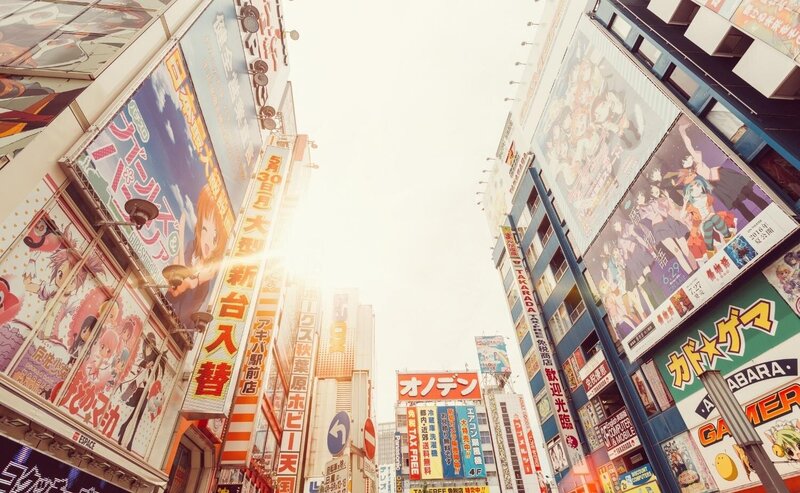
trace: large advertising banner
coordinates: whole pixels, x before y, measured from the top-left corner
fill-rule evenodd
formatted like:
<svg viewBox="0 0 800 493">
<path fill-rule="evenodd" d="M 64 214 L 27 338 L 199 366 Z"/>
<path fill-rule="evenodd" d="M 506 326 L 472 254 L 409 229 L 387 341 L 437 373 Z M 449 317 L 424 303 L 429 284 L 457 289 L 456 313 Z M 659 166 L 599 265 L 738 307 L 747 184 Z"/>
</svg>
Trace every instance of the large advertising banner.
<svg viewBox="0 0 800 493">
<path fill-rule="evenodd" d="M 544 324 L 538 302 L 535 296 L 532 283 L 524 262 L 514 230 L 507 226 L 501 226 L 501 233 L 505 246 L 508 260 L 510 261 L 519 296 L 522 301 L 525 323 L 533 338 L 534 353 L 539 362 L 545 384 L 545 401 L 553 403 L 556 424 L 561 440 L 557 440 L 558 446 L 549 447 L 551 454 L 551 460 L 555 468 L 556 460 L 561 464 L 561 456 L 553 454 L 565 451 L 569 461 L 564 468 L 571 466 L 585 468 L 585 458 L 575 426 L 575 420 L 567 400 L 567 395 L 556 362 L 550 342 L 545 333 Z"/>
<path fill-rule="evenodd" d="M 159 283 L 164 283 L 161 269 L 172 264 L 180 264 L 190 269 L 191 273 L 178 287 L 169 289 L 166 294 L 184 326 L 192 328 L 191 315 L 206 308 L 234 223 L 234 218 L 217 162 L 181 51 L 173 49 L 136 91 L 132 97 L 78 158 L 77 165 L 111 215 L 118 220 L 129 220 L 123 206 L 131 198 L 148 200 L 159 207 L 159 215 L 142 229 L 122 228 L 123 233 L 149 272 Z"/>
<path fill-rule="evenodd" d="M 656 86 L 585 16 L 580 21 L 545 110 L 532 142 L 548 183 L 552 188 L 559 209 L 570 226 L 571 238 L 579 254 L 584 252 L 677 115 L 678 110 Z"/>
<path fill-rule="evenodd" d="M 595 279 L 612 325 L 630 360 L 636 360 L 697 309 L 797 228 L 796 223 L 776 204 L 707 136 L 686 117 L 682 116 L 668 133 L 640 175 L 627 192 L 585 257 L 591 276 Z"/>
<path fill-rule="evenodd" d="M 166 0 L 127 0 L 123 2 L 78 2 L 70 4 L 41 0 L 21 3 L 25 5 L 0 19 L 0 41 L 3 45 L 0 62 L 5 72 L 17 70 L 36 75 L 60 76 L 70 78 L 94 78 L 136 37 L 139 32 L 159 15 L 170 1 Z"/>
<path fill-rule="evenodd" d="M 355 338 L 358 310 L 358 299 L 356 290 L 348 289 L 346 290 L 338 290 L 333 293 L 331 310 L 326 312 L 320 339 L 320 346 L 317 358 L 316 374 L 317 378 L 351 378 L 355 361 Z"/>
<path fill-rule="evenodd" d="M 800 0 L 784 0 L 780 1 L 768 0 L 743 0 L 731 18 L 731 23 L 745 32 L 777 49 L 791 58 L 797 60 L 800 55 Z"/>
<path fill-rule="evenodd" d="M 800 458 L 800 383 L 798 352 L 800 318 L 763 274 L 758 274 L 720 300 L 705 314 L 668 341 L 655 355 L 655 361 L 683 418 L 692 439 L 718 487 L 723 491 L 738 490 L 757 483 L 758 479 L 742 449 L 737 446 L 697 375 L 709 368 L 720 371 L 763 441 L 767 452 L 782 475 L 797 474 Z M 798 273 L 793 271 L 786 281 L 798 283 Z M 777 269 L 774 264 L 766 269 L 768 277 Z M 785 261 L 782 257 L 777 263 L 779 268 Z"/>
<path fill-rule="evenodd" d="M 442 449 L 437 418 L 437 408 L 430 406 L 418 406 L 418 430 L 422 464 L 422 479 L 443 479 Z"/>
<path fill-rule="evenodd" d="M 410 480 L 417 480 L 421 479 L 421 460 L 419 439 L 418 426 L 418 409 L 413 406 L 406 407 L 408 434 L 408 454 L 409 476 Z"/>
<path fill-rule="evenodd" d="M 613 460 L 633 450 L 641 445 L 641 444 L 631 419 L 626 409 L 624 407 L 598 425 L 598 431 L 601 436 L 606 447 L 609 458 Z"/>
<path fill-rule="evenodd" d="M 435 487 L 428 486 L 424 488 L 413 487 L 409 489 L 409 493 L 490 493 L 490 490 L 488 486 L 457 486 Z"/>
<path fill-rule="evenodd" d="M 423 401 L 466 400 L 481 400 L 478 372 L 463 372 L 431 373 L 398 373 L 397 399 L 404 402 Z"/>
<path fill-rule="evenodd" d="M 3 472 L 3 491 L 15 492 L 32 491 L 57 491 L 61 493 L 124 493 L 125 490 L 101 479 L 84 472 L 79 469 L 4 437 L 0 435 L 0 468 Z"/>
<path fill-rule="evenodd" d="M 272 233 L 272 223 L 282 195 L 284 178 L 289 159 L 289 149 L 268 147 L 264 154 L 264 161 L 254 180 L 254 185 L 248 198 L 241 223 L 233 243 L 233 253 L 227 257 L 220 290 L 216 297 L 212 312 L 214 319 L 206 330 L 195 366 L 184 405 L 184 412 L 191 416 L 209 418 L 226 416 L 230 410 L 234 392 L 231 382 L 237 380 L 239 364 L 243 355 L 240 350 L 246 330 L 246 324 L 251 320 L 257 306 L 257 300 L 267 263 L 270 259 L 267 253 Z M 242 460 L 240 451 L 235 460 Z M 252 341 L 244 341 L 246 345 L 251 345 Z M 247 361 L 243 364 L 247 366 L 251 363 Z"/>
<path fill-rule="evenodd" d="M 460 435 L 457 422 L 455 406 L 441 406 L 437 408 L 443 472 L 444 479 L 455 479 L 464 477 L 464 473 L 461 455 L 461 448 Z"/>
<path fill-rule="evenodd" d="M 532 432 L 529 427 L 524 411 L 522 397 L 516 394 L 496 393 L 489 396 L 489 405 L 492 409 L 486 409 L 491 413 L 490 423 L 494 431 L 496 452 L 499 458 L 498 473 L 504 491 L 522 493 L 540 490 L 539 475 L 540 469 L 534 469 L 534 461 L 538 465 L 538 459 L 533 459 L 528 441 L 528 434 Z"/>
<path fill-rule="evenodd" d="M 259 128 L 251 81 L 240 34 L 239 23 L 233 0 L 215 0 L 206 9 L 182 38 L 180 43 L 218 160 L 231 203 L 236 211 L 243 203 L 247 185 L 257 160 L 262 140 Z"/>
<path fill-rule="evenodd" d="M 89 84 L 90 80 L 76 80 L 36 77 L 10 76 L 0 76 L 0 157 L 12 158 L 28 144 L 58 116 Z"/>
<path fill-rule="evenodd" d="M 510 372 L 510 366 L 505 341 L 502 336 L 477 336 L 475 339 L 478 352 L 479 361 L 481 372 L 489 374 L 493 374 L 497 373 L 501 374 Z"/>
<path fill-rule="evenodd" d="M 465 478 L 486 478 L 486 469 L 483 458 L 482 447 L 477 419 L 476 410 L 474 406 L 456 406 L 455 408 L 457 421 L 456 425 L 461 447 L 460 453 Z"/>
</svg>

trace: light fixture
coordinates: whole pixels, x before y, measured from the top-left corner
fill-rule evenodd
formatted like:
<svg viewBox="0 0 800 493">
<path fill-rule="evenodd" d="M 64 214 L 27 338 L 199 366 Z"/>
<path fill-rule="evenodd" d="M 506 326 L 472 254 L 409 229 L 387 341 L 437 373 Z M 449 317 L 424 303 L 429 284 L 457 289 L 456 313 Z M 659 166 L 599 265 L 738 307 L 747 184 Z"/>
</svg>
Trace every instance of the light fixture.
<svg viewBox="0 0 800 493">
<path fill-rule="evenodd" d="M 194 323 L 194 331 L 200 333 L 204 332 L 209 323 L 213 320 L 213 315 L 207 312 L 198 311 L 194 313 L 190 316 L 190 320 Z"/>
<path fill-rule="evenodd" d="M 312 149 L 317 149 L 318 147 L 318 146 L 314 140 L 308 140 L 309 144 Z"/>
<path fill-rule="evenodd" d="M 263 106 L 259 111 L 258 117 L 261 122 L 261 126 L 265 129 L 270 130 L 275 130 L 277 127 L 277 123 L 274 118 L 277 114 L 276 110 L 271 106 Z"/>
<path fill-rule="evenodd" d="M 492 161 L 496 158 L 494 157 L 488 157 L 484 160 L 488 161 Z"/>
<path fill-rule="evenodd" d="M 255 60 L 252 65 L 252 69 L 248 72 L 253 76 L 253 80 L 255 84 L 261 87 L 267 86 L 269 82 L 268 76 L 266 75 L 269 69 L 269 66 L 267 62 L 261 59 Z"/>
<path fill-rule="evenodd" d="M 511 101 L 519 101 L 519 99 L 517 98 L 509 98 L 508 97 L 504 98 L 505 103 L 506 102 Z"/>
<path fill-rule="evenodd" d="M 192 270 L 183 265 L 175 264 L 166 266 L 162 270 L 162 275 L 167 282 L 167 285 L 161 285 L 149 283 L 142 284 L 143 287 L 162 289 L 175 289 L 181 285 L 184 280 L 192 274 Z"/>
<path fill-rule="evenodd" d="M 102 227 L 114 225 L 121 226 L 133 226 L 139 231 L 148 223 L 157 217 L 158 213 L 158 207 L 150 201 L 142 199 L 130 199 L 124 204 L 124 208 L 129 217 L 130 221 L 99 221 L 95 226 Z"/>
<path fill-rule="evenodd" d="M 296 41 L 300 38 L 300 33 L 296 30 L 292 30 L 287 32 L 285 31 L 283 32 L 283 36 L 284 38 L 288 36 L 292 40 Z"/>
<path fill-rule="evenodd" d="M 240 11 L 240 16 L 237 17 L 241 22 L 243 29 L 250 34 L 260 31 L 260 22 L 258 9 L 252 5 L 243 5 Z"/>
<path fill-rule="evenodd" d="M 487 184 L 487 182 L 485 181 L 479 181 L 478 184 Z"/>
<path fill-rule="evenodd" d="M 537 23 L 532 22 L 534 21 L 530 21 L 525 24 L 529 27 L 534 26 L 538 26 L 541 24 Z"/>
<path fill-rule="evenodd" d="M 522 43 L 521 41 L 521 46 L 532 45 L 534 44 L 532 42 L 524 41 Z"/>
<path fill-rule="evenodd" d="M 480 172 L 482 173 L 491 172 L 491 170 L 487 169 L 485 169 Z"/>
<path fill-rule="evenodd" d="M 528 63 L 522 62 L 517 61 L 516 63 L 515 61 L 515 66 L 529 65 Z"/>
<path fill-rule="evenodd" d="M 510 82 L 509 80 L 509 85 L 520 84 L 522 83 L 518 81 L 515 81 L 511 80 Z"/>
<path fill-rule="evenodd" d="M 309 163 L 303 166 L 309 168 L 314 169 L 319 169 L 319 165 L 315 163 Z"/>
</svg>

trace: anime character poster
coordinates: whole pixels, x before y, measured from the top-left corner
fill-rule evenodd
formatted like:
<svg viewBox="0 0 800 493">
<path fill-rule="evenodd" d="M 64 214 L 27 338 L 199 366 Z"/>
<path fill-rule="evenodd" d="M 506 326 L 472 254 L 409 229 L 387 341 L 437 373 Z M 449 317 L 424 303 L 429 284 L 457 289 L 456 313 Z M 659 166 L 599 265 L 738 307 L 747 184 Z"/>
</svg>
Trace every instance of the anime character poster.
<svg viewBox="0 0 800 493">
<path fill-rule="evenodd" d="M 510 371 L 510 367 L 506 345 L 503 336 L 479 336 L 475 337 L 481 371 L 484 373 L 503 373 Z"/>
<path fill-rule="evenodd" d="M 611 323 L 631 359 L 635 358 L 750 265 L 756 257 L 766 252 L 795 229 L 796 225 L 733 161 L 684 115 L 668 133 L 640 175 L 631 186 L 585 256 L 592 277 L 596 281 Z"/>
<path fill-rule="evenodd" d="M 183 37 L 180 43 L 194 86 L 218 159 L 227 190 L 234 208 L 238 210 L 243 204 L 249 179 L 255 167 L 262 141 L 257 118 L 250 71 L 246 59 L 234 2 L 230 0 L 216 0 L 209 5 Z M 264 76 L 271 79 L 276 75 L 269 70 Z"/>
<path fill-rule="evenodd" d="M 742 0 L 705 0 L 705 6 L 711 10 L 719 14 L 727 19 L 729 19 L 736 9 L 741 4 Z"/>
<path fill-rule="evenodd" d="M 800 22 L 800 0 L 785 0 L 781 1 L 767 0 L 743 0 L 730 19 L 732 23 L 743 31 L 764 42 L 793 59 L 797 60 L 800 55 L 800 40 L 797 35 Z"/>
<path fill-rule="evenodd" d="M 677 115 L 677 108 L 597 28 L 585 17 L 579 24 L 532 142 L 546 178 L 553 191 L 571 231 L 571 237 L 580 254 L 584 252 Z"/>
<path fill-rule="evenodd" d="M 674 476 L 678 483 L 682 493 L 710 493 L 718 491 L 715 484 L 705 463 L 698 453 L 696 448 L 688 434 L 684 433 L 662 443 L 662 448 Z"/>
<path fill-rule="evenodd" d="M 122 220 L 128 220 L 123 205 L 131 198 L 148 200 L 159 207 L 158 217 L 140 230 L 125 228 L 123 232 L 151 275 L 158 280 L 163 280 L 161 273 L 166 265 L 179 264 L 188 267 L 191 274 L 176 288 L 170 288 L 166 294 L 183 323 L 192 328 L 191 315 L 205 308 L 225 250 L 234 219 L 217 162 L 180 49 L 173 49 L 135 92 L 133 96 L 90 144 L 78 160 L 78 167 L 83 172 L 111 215 Z"/>
<path fill-rule="evenodd" d="M 0 368 L 31 391 L 44 398 L 51 398 L 53 389 L 57 387 L 69 373 L 70 366 L 84 351 L 83 341 L 92 334 L 105 302 L 110 298 L 118 278 L 104 263 L 105 258 L 99 250 L 87 250 L 87 237 L 69 204 L 59 199 L 53 199 L 44 208 L 34 212 L 29 223 L 10 237 L 15 238 L 4 251 L 0 265 L 0 362 Z M 36 203 L 36 196 L 45 191 L 34 192 L 32 199 Z M 3 224 L 4 232 L 8 223 L 15 218 L 11 217 Z"/>
<path fill-rule="evenodd" d="M 23 69 L 43 75 L 52 75 L 54 70 L 61 74 L 65 72 L 96 76 L 146 25 L 154 19 L 156 13 L 142 9 L 136 1 L 127 2 L 127 8 L 99 4 L 59 3 L 43 0 L 38 0 L 27 4 L 0 19 L 0 65 L 15 69 Z"/>
<path fill-rule="evenodd" d="M 793 310 L 796 314 L 800 315 L 800 247 L 794 247 L 763 271 L 768 281 L 777 291 Z"/>
<path fill-rule="evenodd" d="M 791 396 L 800 395 L 800 361 L 797 350 L 800 339 L 797 329 L 800 317 L 785 300 L 778 286 L 774 286 L 770 277 L 785 261 L 781 258 L 759 275 L 754 276 L 724 297 L 716 299 L 713 307 L 663 344 L 655 356 L 654 360 L 696 447 L 720 491 L 740 490 L 757 484 L 759 480 L 743 450 L 737 447 L 724 422 L 698 377 L 698 373 L 708 369 L 718 370 L 723 376 L 765 445 L 765 450 L 782 475 L 793 474 L 800 468 L 800 410 Z"/>
<path fill-rule="evenodd" d="M 0 156 L 12 157 L 28 144 L 83 91 L 91 81 L 35 77 L 9 76 L 0 76 Z"/>
</svg>

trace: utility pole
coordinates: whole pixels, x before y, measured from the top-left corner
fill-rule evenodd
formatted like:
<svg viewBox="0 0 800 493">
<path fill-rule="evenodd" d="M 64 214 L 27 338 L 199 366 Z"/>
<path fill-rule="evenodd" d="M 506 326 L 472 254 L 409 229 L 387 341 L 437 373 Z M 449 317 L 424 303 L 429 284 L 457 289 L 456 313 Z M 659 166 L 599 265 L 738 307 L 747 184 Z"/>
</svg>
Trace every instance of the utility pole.
<svg viewBox="0 0 800 493">
<path fill-rule="evenodd" d="M 699 377 L 714 404 L 727 425 L 736 443 L 743 448 L 766 491 L 777 493 L 790 493 L 774 464 L 763 447 L 763 442 L 748 419 L 726 381 L 718 370 L 705 370 Z"/>
</svg>

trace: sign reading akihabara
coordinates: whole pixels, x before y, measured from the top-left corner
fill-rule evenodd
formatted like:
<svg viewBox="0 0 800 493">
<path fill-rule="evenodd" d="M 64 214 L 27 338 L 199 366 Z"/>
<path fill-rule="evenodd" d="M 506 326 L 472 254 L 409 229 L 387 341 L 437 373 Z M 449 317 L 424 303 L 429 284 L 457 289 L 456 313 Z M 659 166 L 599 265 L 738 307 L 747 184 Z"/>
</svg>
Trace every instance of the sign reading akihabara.
<svg viewBox="0 0 800 493">
<path fill-rule="evenodd" d="M 398 373 L 398 401 L 433 401 L 456 400 L 480 400 L 481 396 L 477 372 L 463 372 L 437 373 Z"/>
<path fill-rule="evenodd" d="M 677 108 L 586 16 L 580 20 L 551 92 L 550 97 L 532 141 L 538 159 L 543 162 L 542 167 L 546 180 L 551 186 L 560 211 L 570 228 L 570 237 L 579 253 L 584 253 L 678 113 Z"/>
<path fill-rule="evenodd" d="M 668 133 L 640 175 L 634 182 L 585 256 L 592 277 L 599 280 L 598 287 L 612 327 L 630 360 L 637 359 L 705 303 L 796 229 L 796 223 L 704 133 L 683 115 Z"/>
<path fill-rule="evenodd" d="M 241 347 L 248 319 L 256 304 L 267 257 L 266 253 L 271 231 L 271 225 L 282 188 L 283 177 L 288 159 L 288 150 L 268 147 L 265 153 L 262 168 L 256 175 L 255 184 L 246 202 L 246 208 L 233 244 L 233 250 L 228 259 L 222 278 L 222 285 L 212 309 L 214 320 L 206 330 L 195 366 L 184 405 L 184 412 L 192 416 L 215 417 L 228 415 L 235 390 L 230 382 L 236 380 Z M 252 346 L 252 341 L 247 340 L 246 345 Z"/>
<path fill-rule="evenodd" d="M 300 478 L 302 471 L 301 464 L 304 451 L 304 437 L 308 421 L 309 405 L 309 393 L 312 381 L 312 362 L 315 334 L 319 323 L 320 293 L 314 289 L 305 289 L 302 296 L 293 364 L 289 381 L 289 390 L 286 403 L 286 409 L 283 419 L 283 431 L 276 469 L 277 492 L 298 493 L 302 485 Z M 325 491 L 338 491 L 330 488 Z M 326 484 L 329 478 L 326 472 Z"/>
<path fill-rule="evenodd" d="M 585 459 L 575 425 L 575 421 L 571 413 L 563 385 L 549 341 L 545 332 L 539 308 L 528 272 L 524 264 L 518 242 L 513 229 L 507 226 L 501 226 L 501 232 L 505 245 L 507 258 L 511 264 L 519 297 L 522 301 L 524 319 L 528 329 L 532 333 L 534 344 L 534 353 L 538 359 L 543 374 L 545 387 L 554 406 L 555 421 L 572 466 L 585 467 Z"/>
<path fill-rule="evenodd" d="M 496 373 L 502 374 L 510 371 L 510 366 L 505 341 L 502 336 L 477 336 L 475 339 L 478 353 L 480 368 L 483 373 L 495 374 Z"/>
<path fill-rule="evenodd" d="M 761 273 L 757 274 L 724 297 L 717 299 L 709 311 L 675 334 L 657 352 L 654 359 L 689 431 L 690 445 L 698 450 L 702 467 L 695 468 L 700 472 L 706 467 L 720 491 L 742 490 L 759 482 L 750 462 L 740 447 L 736 445 L 724 420 L 720 416 L 697 375 L 711 368 L 720 371 L 764 443 L 768 455 L 782 475 L 796 474 L 800 461 L 800 356 L 800 337 L 797 298 L 800 293 L 800 249 L 794 247 Z"/>
</svg>

